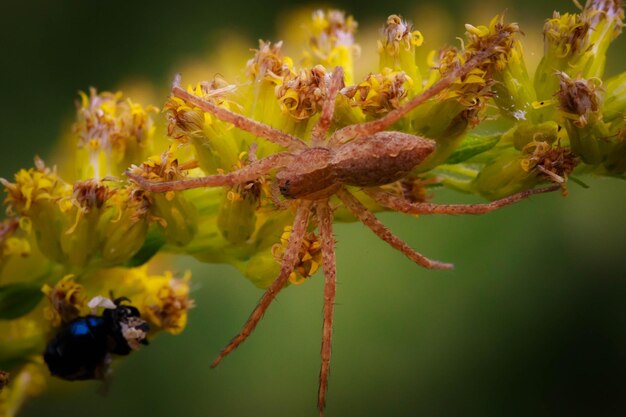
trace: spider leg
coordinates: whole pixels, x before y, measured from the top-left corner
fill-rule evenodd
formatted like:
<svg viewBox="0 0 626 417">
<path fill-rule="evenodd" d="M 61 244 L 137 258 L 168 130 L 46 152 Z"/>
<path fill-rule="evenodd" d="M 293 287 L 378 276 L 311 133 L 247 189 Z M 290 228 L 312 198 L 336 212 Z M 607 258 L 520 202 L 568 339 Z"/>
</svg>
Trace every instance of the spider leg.
<svg viewBox="0 0 626 417">
<path fill-rule="evenodd" d="M 149 180 L 140 175 L 132 173 L 131 170 L 126 171 L 126 176 L 136 183 L 143 189 L 153 192 L 162 192 L 182 190 L 204 187 L 230 186 L 255 180 L 274 168 L 282 167 L 289 163 L 293 157 L 292 153 L 285 152 L 274 154 L 252 163 L 228 174 L 210 176 L 184 179 L 171 181 L 155 182 Z"/>
<path fill-rule="evenodd" d="M 336 146 L 356 138 L 370 136 L 387 128 L 395 123 L 418 106 L 447 88 L 458 78 L 462 77 L 481 64 L 492 55 L 498 52 L 498 46 L 503 37 L 510 35 L 509 33 L 504 31 L 494 38 L 490 44 L 485 46 L 482 51 L 476 54 L 463 65 L 451 71 L 436 82 L 426 90 L 409 101 L 400 107 L 390 112 L 378 119 L 368 122 L 350 125 L 336 131 L 332 135 L 329 140 L 330 146 Z"/>
<path fill-rule="evenodd" d="M 344 69 L 340 66 L 334 67 L 334 69 L 327 87 L 327 93 L 323 105 L 320 118 L 312 130 L 311 141 L 312 146 L 321 146 L 324 142 L 325 136 L 331 124 L 335 107 L 336 98 L 343 85 Z"/>
<path fill-rule="evenodd" d="M 364 224 L 368 227 L 380 238 L 396 249 L 400 251 L 417 264 L 428 269 L 452 269 L 453 265 L 449 263 L 445 263 L 431 260 L 410 248 L 406 243 L 392 233 L 364 206 L 345 188 L 341 188 L 337 194 L 347 208 Z"/>
<path fill-rule="evenodd" d="M 318 221 L 318 226 L 321 237 L 321 246 L 323 258 L 323 266 L 325 278 L 323 319 L 321 355 L 321 364 L 319 381 L 318 400 L 318 408 L 322 417 L 326 401 L 326 394 L 328 386 L 328 379 L 330 371 L 331 348 L 333 313 L 336 290 L 336 267 L 334 243 L 332 228 L 332 212 L 327 199 L 316 203 L 316 214 Z"/>
<path fill-rule="evenodd" d="M 171 94 L 187 102 L 191 103 L 197 107 L 216 116 L 220 120 L 230 123 L 240 129 L 248 132 L 256 136 L 264 138 L 269 141 L 288 148 L 301 149 L 307 149 L 306 144 L 296 137 L 272 127 L 266 124 L 258 122 L 245 116 L 216 105 L 183 89 L 180 85 L 180 79 L 179 74 L 175 79 Z"/>
<path fill-rule="evenodd" d="M 212 368 L 216 367 L 224 358 L 246 340 L 255 328 L 265 312 L 273 300 L 282 289 L 295 266 L 302 241 L 307 229 L 312 202 L 303 200 L 297 210 L 288 244 L 282 260 L 281 269 L 279 275 L 266 291 L 259 301 L 256 307 L 252 312 L 242 329 L 221 352 L 211 365 Z"/>
<path fill-rule="evenodd" d="M 487 203 L 471 204 L 450 204 L 414 203 L 402 198 L 389 193 L 377 187 L 365 188 L 364 192 L 370 196 L 380 204 L 393 210 L 411 214 L 484 214 L 515 203 L 534 195 L 555 191 L 561 189 L 561 185 L 555 185 L 547 187 L 522 191 L 504 198 Z"/>
</svg>

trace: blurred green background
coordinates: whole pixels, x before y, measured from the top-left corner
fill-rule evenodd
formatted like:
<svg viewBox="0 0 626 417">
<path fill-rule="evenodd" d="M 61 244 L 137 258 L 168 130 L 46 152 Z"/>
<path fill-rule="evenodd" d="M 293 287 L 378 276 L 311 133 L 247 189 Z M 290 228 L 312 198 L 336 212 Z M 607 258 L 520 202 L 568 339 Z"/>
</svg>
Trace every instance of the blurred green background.
<svg viewBox="0 0 626 417">
<path fill-rule="evenodd" d="M 545 195 L 485 216 L 413 218 L 391 213 L 380 218 L 410 244 L 428 256 L 457 264 L 452 273 L 421 270 L 356 223 L 336 226 L 339 281 L 327 416 L 626 416 L 626 260 L 626 182 L 585 177 L 591 189 L 570 185 L 571 196 Z M 165 87 L 182 61 L 208 55 L 228 29 L 246 37 L 253 49 L 257 38 L 273 39 L 282 13 L 298 5 L 291 1 L 260 2 L 239 0 L 220 1 L 48 1 L 2 2 L 0 16 L 2 100 L 0 104 L 1 176 L 9 177 L 20 167 L 31 166 L 33 154 L 48 156 L 61 132 L 71 123 L 77 90 L 93 86 L 112 90 L 135 79 Z M 98 383 L 53 382 L 46 394 L 28 403 L 21 415 L 110 416 L 316 416 L 315 404 L 318 379 L 323 280 L 318 276 L 302 286 L 288 288 L 271 308 L 253 336 L 216 370 L 209 370 L 210 362 L 241 326 L 262 293 L 228 266 L 205 265 L 183 258 L 175 268 L 194 270 L 196 308 L 191 312 L 189 327 L 181 336 L 160 336 L 152 345 L 118 364 L 108 396 L 97 395 Z M 480 11 L 493 15 L 506 9 L 510 20 L 521 21 L 528 38 L 539 39 L 543 20 L 554 10 L 575 11 L 570 1 L 479 2 L 436 1 L 449 14 L 455 28 L 448 41 L 463 34 L 463 22 Z M 331 4 L 352 13 L 364 27 L 369 21 L 381 25 L 388 14 L 399 13 L 416 23 L 433 24 L 432 17 L 415 11 L 429 2 L 389 0 L 382 2 L 337 1 Z M 608 72 L 613 74 L 625 68 L 623 37 L 610 51 Z M 467 196 L 443 192 L 440 201 L 472 201 Z"/>
</svg>

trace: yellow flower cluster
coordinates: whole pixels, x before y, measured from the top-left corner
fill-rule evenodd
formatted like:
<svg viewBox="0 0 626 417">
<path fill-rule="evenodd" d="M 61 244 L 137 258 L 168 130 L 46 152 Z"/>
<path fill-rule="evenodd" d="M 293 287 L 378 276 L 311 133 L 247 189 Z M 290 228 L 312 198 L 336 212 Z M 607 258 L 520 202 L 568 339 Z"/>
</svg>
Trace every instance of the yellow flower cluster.
<svg viewBox="0 0 626 417">
<path fill-rule="evenodd" d="M 78 140 L 79 158 L 81 152 L 85 152 L 90 163 L 82 169 L 89 167 L 87 171 L 80 173 L 81 177 L 99 179 L 111 175 L 120 175 L 134 161 L 141 160 L 152 152 L 152 138 L 154 134 L 154 128 L 150 113 L 155 113 L 159 110 L 153 106 L 144 107 L 130 99 L 124 100 L 122 92 L 112 93 L 106 92 L 99 94 L 92 88 L 89 95 L 80 91 L 81 103 L 77 113 L 77 121 L 72 128 Z"/>
<path fill-rule="evenodd" d="M 289 281 L 293 284 L 298 285 L 304 283 L 304 281 L 314 275 L 318 270 L 322 263 L 321 243 L 315 233 L 309 233 L 303 239 L 296 264 L 294 269 L 289 276 Z M 280 238 L 280 243 L 275 244 L 272 248 L 272 253 L 279 263 L 282 261 L 282 257 L 286 249 L 292 229 L 292 226 L 286 226 L 284 231 Z"/>
</svg>

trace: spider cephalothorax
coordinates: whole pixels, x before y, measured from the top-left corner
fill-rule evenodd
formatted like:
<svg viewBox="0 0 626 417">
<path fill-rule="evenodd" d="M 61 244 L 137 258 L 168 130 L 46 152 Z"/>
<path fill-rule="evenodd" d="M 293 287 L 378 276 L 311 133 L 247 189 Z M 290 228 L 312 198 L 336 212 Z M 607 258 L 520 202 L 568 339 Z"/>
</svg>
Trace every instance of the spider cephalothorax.
<svg viewBox="0 0 626 417">
<path fill-rule="evenodd" d="M 464 62 L 449 70 L 431 87 L 399 107 L 372 121 L 343 127 L 328 135 L 333 117 L 335 101 L 344 83 L 343 67 L 336 67 L 326 82 L 320 118 L 314 127 L 308 144 L 299 138 L 214 104 L 181 88 L 179 77 L 175 81 L 172 92 L 175 97 L 243 130 L 288 149 L 255 161 L 227 174 L 160 182 L 151 182 L 132 169 L 126 174 L 142 188 L 151 192 L 164 192 L 201 187 L 235 186 L 257 180 L 275 171 L 269 178 L 281 195 L 297 208 L 288 242 L 282 254 L 280 274 L 268 288 L 239 334 L 227 345 L 213 364 L 214 367 L 249 336 L 270 304 L 287 282 L 298 261 L 298 256 L 313 212 L 319 233 L 325 279 L 320 381 L 317 407 L 323 412 L 325 402 L 330 363 L 332 323 L 336 283 L 334 240 L 332 231 L 333 211 L 328 200 L 335 195 L 351 213 L 383 240 L 421 266 L 433 269 L 450 269 L 452 264 L 430 260 L 412 249 L 387 229 L 354 195 L 347 186 L 359 187 L 379 204 L 392 210 L 415 214 L 482 214 L 521 200 L 531 195 L 559 189 L 558 185 L 535 190 L 524 191 L 490 203 L 467 205 L 439 205 L 408 199 L 388 192 L 380 187 L 404 179 L 436 149 L 434 140 L 399 132 L 385 131 L 420 104 L 442 92 L 473 69 L 490 66 L 502 53 L 500 43 L 512 34 L 504 26 L 499 33 L 471 54 Z"/>
</svg>

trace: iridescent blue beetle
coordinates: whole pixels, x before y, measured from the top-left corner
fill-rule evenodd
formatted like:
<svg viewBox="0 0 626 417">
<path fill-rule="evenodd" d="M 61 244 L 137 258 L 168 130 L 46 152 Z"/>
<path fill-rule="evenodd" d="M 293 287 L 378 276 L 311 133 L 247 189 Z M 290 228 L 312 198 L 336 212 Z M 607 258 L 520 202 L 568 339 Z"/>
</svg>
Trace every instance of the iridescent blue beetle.
<svg viewBox="0 0 626 417">
<path fill-rule="evenodd" d="M 105 307 L 101 316 L 91 315 L 79 317 L 63 325 L 49 342 L 44 353 L 44 359 L 52 375 L 69 381 L 96 379 L 104 379 L 111 361 L 111 354 L 120 355 L 128 355 L 131 351 L 148 344 L 147 335 L 149 328 L 148 324 L 140 318 L 140 312 L 135 306 L 121 304 L 128 298 L 121 297 L 112 301 L 102 297 L 98 297 L 89 303 L 91 307 L 96 299 L 96 305 Z"/>
</svg>

